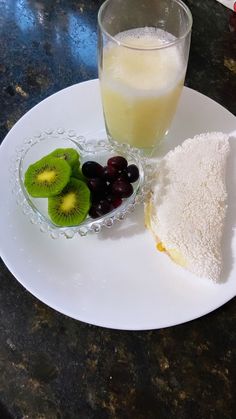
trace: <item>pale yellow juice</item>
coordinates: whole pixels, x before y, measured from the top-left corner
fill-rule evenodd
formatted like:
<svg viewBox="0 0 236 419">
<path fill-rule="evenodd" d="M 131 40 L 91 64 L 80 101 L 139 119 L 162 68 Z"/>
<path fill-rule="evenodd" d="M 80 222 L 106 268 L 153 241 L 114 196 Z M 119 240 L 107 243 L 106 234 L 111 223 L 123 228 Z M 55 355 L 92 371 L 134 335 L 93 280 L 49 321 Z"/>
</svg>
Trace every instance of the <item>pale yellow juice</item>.
<svg viewBox="0 0 236 419">
<path fill-rule="evenodd" d="M 166 32 L 152 28 L 139 28 L 120 33 L 115 38 L 123 44 L 109 43 L 104 49 L 103 66 L 100 72 L 101 89 L 104 114 L 108 131 L 112 138 L 121 143 L 128 143 L 135 147 L 146 148 L 152 148 L 167 132 L 174 114 L 184 81 L 185 69 L 178 46 L 174 45 L 163 49 L 155 49 L 176 38 Z M 124 43 L 132 47 L 125 47 Z"/>
</svg>

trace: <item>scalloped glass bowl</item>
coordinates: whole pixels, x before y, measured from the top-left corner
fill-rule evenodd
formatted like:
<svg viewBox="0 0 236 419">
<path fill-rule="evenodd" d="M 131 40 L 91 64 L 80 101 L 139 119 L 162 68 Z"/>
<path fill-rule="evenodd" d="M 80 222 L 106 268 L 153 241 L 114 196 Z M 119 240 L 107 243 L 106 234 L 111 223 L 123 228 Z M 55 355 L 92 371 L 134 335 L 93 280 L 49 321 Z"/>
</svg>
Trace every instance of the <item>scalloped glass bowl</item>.
<svg viewBox="0 0 236 419">
<path fill-rule="evenodd" d="M 48 130 L 37 134 L 25 140 L 22 146 L 17 151 L 17 155 L 13 162 L 12 172 L 13 192 L 16 196 L 17 203 L 22 207 L 23 211 L 30 219 L 31 223 L 39 225 L 41 231 L 49 233 L 52 238 L 56 238 L 63 236 L 67 238 L 71 238 L 78 234 L 83 237 L 90 232 L 94 232 L 98 233 L 104 227 L 112 227 L 114 222 L 123 220 L 128 213 L 132 212 L 137 204 L 143 202 L 145 195 L 149 192 L 151 180 L 149 176 L 151 168 L 147 160 L 140 151 L 125 144 L 109 143 L 105 140 L 87 140 L 83 137 L 76 134 L 76 132 L 71 130 L 58 129 L 56 130 Z M 117 155 L 121 155 L 125 157 L 129 164 L 136 164 L 139 169 L 140 176 L 137 182 L 133 184 L 134 190 L 133 194 L 128 198 L 123 200 L 122 204 L 117 208 L 105 215 L 97 219 L 93 219 L 88 216 L 81 224 L 70 227 L 60 227 L 56 225 L 50 220 L 47 210 L 47 198 L 32 198 L 27 192 L 24 186 L 24 175 L 29 165 L 59 147 L 64 148 L 69 147 L 74 148 L 79 152 L 81 164 L 89 160 L 93 160 L 105 165 L 108 158 Z"/>
</svg>

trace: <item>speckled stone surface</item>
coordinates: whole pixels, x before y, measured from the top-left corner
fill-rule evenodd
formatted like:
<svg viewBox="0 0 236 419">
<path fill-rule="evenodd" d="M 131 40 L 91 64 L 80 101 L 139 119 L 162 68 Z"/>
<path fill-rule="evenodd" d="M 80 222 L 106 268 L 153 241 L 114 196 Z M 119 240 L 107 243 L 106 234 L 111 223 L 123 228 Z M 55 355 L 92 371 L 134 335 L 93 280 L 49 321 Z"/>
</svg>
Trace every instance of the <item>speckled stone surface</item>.
<svg viewBox="0 0 236 419">
<path fill-rule="evenodd" d="M 175 418 L 182 419 L 232 419 L 236 414 L 235 392 L 236 384 L 236 303 L 235 299 L 211 314 L 186 324 L 163 330 L 144 332 L 125 332 L 108 330 L 84 324 L 57 313 L 43 304 L 23 289 L 1 261 L 0 266 L 0 418 L 37 419 L 96 419 L 119 418 L 150 419 Z M 87 0 L 0 0 L 0 139 L 2 140 L 9 130 L 20 117 L 33 106 L 49 95 L 67 86 L 97 76 L 96 55 L 96 16 L 101 1 Z M 190 0 L 185 2 L 190 6 L 194 20 L 192 43 L 186 84 L 219 102 L 236 115 L 236 19 L 234 14 L 214 0 Z"/>
</svg>

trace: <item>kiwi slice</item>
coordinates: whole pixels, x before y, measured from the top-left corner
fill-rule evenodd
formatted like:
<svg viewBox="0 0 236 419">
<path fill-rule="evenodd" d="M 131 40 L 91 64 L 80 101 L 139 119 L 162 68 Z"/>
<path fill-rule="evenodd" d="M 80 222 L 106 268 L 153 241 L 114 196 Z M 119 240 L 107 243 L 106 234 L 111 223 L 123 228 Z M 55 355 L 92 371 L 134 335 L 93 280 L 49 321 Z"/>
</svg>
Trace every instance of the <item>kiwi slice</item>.
<svg viewBox="0 0 236 419">
<path fill-rule="evenodd" d="M 85 183 L 75 178 L 71 177 L 70 181 L 59 195 L 52 197 L 48 198 L 48 212 L 51 219 L 53 223 L 59 226 L 74 226 L 80 224 L 86 217 L 90 208 L 90 191 Z"/>
<path fill-rule="evenodd" d="M 79 161 L 75 163 L 72 169 L 72 175 L 73 177 L 83 181 L 86 182 L 86 179 L 82 172 L 80 165 L 80 162 Z"/>
<path fill-rule="evenodd" d="M 71 148 L 60 148 L 56 149 L 47 156 L 48 157 L 57 157 L 57 158 L 65 160 L 72 168 L 76 162 L 77 163 L 79 160 L 79 155 L 77 151 L 75 149 Z"/>
<path fill-rule="evenodd" d="M 56 195 L 60 193 L 69 181 L 71 173 L 71 167 L 65 160 L 54 157 L 45 157 L 40 160 L 29 166 L 25 174 L 24 184 L 29 194 L 33 197 L 48 197 Z"/>
</svg>

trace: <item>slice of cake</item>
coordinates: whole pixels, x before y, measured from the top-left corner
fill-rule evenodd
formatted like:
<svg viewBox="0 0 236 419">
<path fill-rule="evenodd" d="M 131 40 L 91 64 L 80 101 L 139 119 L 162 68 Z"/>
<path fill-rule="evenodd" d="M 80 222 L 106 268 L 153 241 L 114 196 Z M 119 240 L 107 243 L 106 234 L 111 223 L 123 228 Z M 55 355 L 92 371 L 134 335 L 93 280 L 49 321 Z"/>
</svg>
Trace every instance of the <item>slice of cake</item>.
<svg viewBox="0 0 236 419">
<path fill-rule="evenodd" d="M 145 213 L 146 225 L 153 233 L 159 250 L 164 251 L 177 263 L 198 276 L 207 277 L 215 281 L 219 280 L 222 266 L 221 243 L 225 216 L 227 207 L 226 202 L 227 196 L 225 180 L 227 155 L 229 151 L 229 143 L 227 135 L 220 133 L 209 133 L 199 135 L 187 140 L 166 155 L 158 166 L 150 199 L 145 206 Z"/>
</svg>

